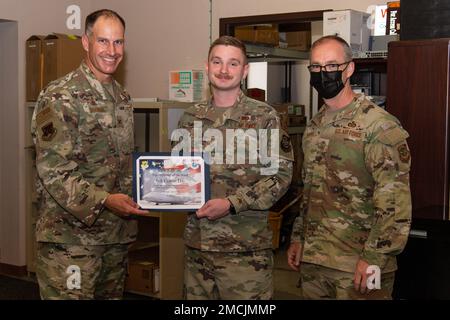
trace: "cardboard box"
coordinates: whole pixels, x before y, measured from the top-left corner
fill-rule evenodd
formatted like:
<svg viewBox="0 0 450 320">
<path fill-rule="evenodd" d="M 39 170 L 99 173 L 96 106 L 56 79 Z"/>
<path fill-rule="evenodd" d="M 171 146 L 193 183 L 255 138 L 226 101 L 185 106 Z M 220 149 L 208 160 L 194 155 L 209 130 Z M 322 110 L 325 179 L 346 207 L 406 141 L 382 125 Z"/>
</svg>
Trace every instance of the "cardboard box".
<svg viewBox="0 0 450 320">
<path fill-rule="evenodd" d="M 287 132 L 288 124 L 289 123 L 288 104 L 272 104 L 272 106 L 278 113 L 280 117 L 281 127 L 283 130 Z"/>
<path fill-rule="evenodd" d="M 137 260 L 135 261 L 130 261 L 128 267 L 128 274 L 126 278 L 125 286 L 125 290 L 129 292 L 147 295 L 152 295 L 158 292 L 159 290 L 159 267 L 155 265 L 155 263 L 148 261 L 141 261 Z M 158 279 L 155 281 L 155 270 L 158 270 L 157 273 Z"/>
<path fill-rule="evenodd" d="M 373 14 L 372 12 L 373 32 L 373 36 L 379 36 L 386 35 L 386 20 L 387 6 L 386 4 L 384 5 L 376 5 Z M 372 51 L 373 49 L 368 48 Z"/>
<path fill-rule="evenodd" d="M 205 88 L 204 82 L 205 76 L 204 71 L 200 70 L 179 70 L 175 71 L 169 71 L 169 99 L 171 100 L 187 102 L 197 102 L 203 100 L 203 92 Z"/>
<path fill-rule="evenodd" d="M 155 266 L 153 270 L 153 289 L 154 293 L 159 293 L 160 289 L 160 268 L 157 266 Z"/>
<path fill-rule="evenodd" d="M 288 124 L 289 127 L 295 127 L 302 126 L 306 126 L 306 117 L 303 115 L 289 115 Z"/>
<path fill-rule="evenodd" d="M 34 35 L 27 39 L 26 44 L 26 101 L 36 101 L 39 94 L 43 87 L 43 61 L 42 44 L 42 40 L 46 37 L 41 35 Z"/>
<path fill-rule="evenodd" d="M 368 51 L 370 30 L 369 30 L 367 22 L 370 14 L 353 10 L 339 10 L 337 11 L 327 11 L 323 13 L 323 35 L 337 35 L 345 40 L 349 44 L 352 49 L 354 57 L 359 57 L 360 53 Z"/>
<path fill-rule="evenodd" d="M 243 41 L 253 43 L 257 43 L 268 44 L 278 46 L 280 40 L 278 30 L 278 25 L 274 24 L 263 24 L 261 25 L 252 25 L 235 27 L 235 37 Z"/>
<path fill-rule="evenodd" d="M 304 157 L 302 147 L 302 140 L 303 134 L 291 134 L 290 137 L 293 149 L 294 155 L 293 174 L 292 178 L 291 185 L 295 186 L 299 186 L 302 185 L 302 178 L 301 174 L 303 163 Z"/>
<path fill-rule="evenodd" d="M 280 43 L 283 42 L 285 43 L 284 47 L 290 49 L 298 50 L 302 51 L 306 51 L 310 50 L 311 46 L 311 31 L 299 31 L 295 32 L 288 32 L 280 33 Z"/>
<path fill-rule="evenodd" d="M 400 10 L 400 1 L 390 1 L 392 2 L 387 2 L 386 25 L 386 35 L 393 35 L 400 34 L 400 23 L 401 25 L 400 18 L 401 17 Z"/>
<path fill-rule="evenodd" d="M 265 102 L 265 90 L 257 88 L 248 88 L 246 91 L 246 95 L 251 98 L 257 100 L 264 102 Z"/>
<path fill-rule="evenodd" d="M 42 43 L 43 61 L 43 88 L 50 82 L 57 79 L 78 68 L 85 55 L 85 52 L 82 46 L 81 37 L 77 36 L 56 33 L 46 36 Z"/>
</svg>

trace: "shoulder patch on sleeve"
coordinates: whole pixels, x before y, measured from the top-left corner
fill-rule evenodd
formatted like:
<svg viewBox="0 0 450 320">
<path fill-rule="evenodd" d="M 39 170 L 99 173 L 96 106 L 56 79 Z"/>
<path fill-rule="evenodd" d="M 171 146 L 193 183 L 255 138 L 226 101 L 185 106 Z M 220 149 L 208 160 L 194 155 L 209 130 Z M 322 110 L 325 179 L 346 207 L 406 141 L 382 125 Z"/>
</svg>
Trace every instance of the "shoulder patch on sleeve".
<svg viewBox="0 0 450 320">
<path fill-rule="evenodd" d="M 409 137 L 409 134 L 403 129 L 399 127 L 394 127 L 384 131 L 378 135 L 378 140 L 382 143 L 387 145 L 394 146 L 401 142 L 405 140 Z"/>
<path fill-rule="evenodd" d="M 399 156 L 400 160 L 405 163 L 408 163 L 410 159 L 411 158 L 409 149 L 406 143 L 403 143 L 397 147 L 397 149 Z"/>
<path fill-rule="evenodd" d="M 290 138 L 287 134 L 283 134 L 280 142 L 280 146 L 283 152 L 287 153 L 291 152 L 292 149 L 291 144 Z"/>
<path fill-rule="evenodd" d="M 36 115 L 37 135 L 39 139 L 42 143 L 51 142 L 57 137 L 60 132 L 60 123 L 58 118 L 53 109 L 49 107 L 43 109 Z"/>
<path fill-rule="evenodd" d="M 40 126 L 55 116 L 54 115 L 52 108 L 45 108 L 39 112 L 36 116 L 36 122 L 37 126 Z"/>
<path fill-rule="evenodd" d="M 44 125 L 45 126 L 40 127 L 41 131 L 40 133 L 42 140 L 48 142 L 52 141 L 58 132 L 53 123 L 54 122 L 50 122 Z"/>
</svg>

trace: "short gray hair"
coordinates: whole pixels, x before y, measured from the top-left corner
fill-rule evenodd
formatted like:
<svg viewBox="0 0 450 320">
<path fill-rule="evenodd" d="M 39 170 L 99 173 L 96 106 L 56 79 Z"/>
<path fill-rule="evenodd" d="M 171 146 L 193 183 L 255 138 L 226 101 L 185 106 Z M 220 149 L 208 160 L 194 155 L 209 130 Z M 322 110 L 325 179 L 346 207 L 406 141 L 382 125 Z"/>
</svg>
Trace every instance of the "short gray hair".
<svg viewBox="0 0 450 320">
<path fill-rule="evenodd" d="M 338 36 L 334 35 L 328 35 L 320 38 L 313 43 L 311 47 L 311 51 L 318 46 L 326 42 L 331 41 L 335 41 L 339 43 L 342 47 L 344 51 L 345 58 L 345 62 L 352 61 L 353 57 L 352 49 L 351 48 L 347 42 L 342 38 Z"/>
</svg>

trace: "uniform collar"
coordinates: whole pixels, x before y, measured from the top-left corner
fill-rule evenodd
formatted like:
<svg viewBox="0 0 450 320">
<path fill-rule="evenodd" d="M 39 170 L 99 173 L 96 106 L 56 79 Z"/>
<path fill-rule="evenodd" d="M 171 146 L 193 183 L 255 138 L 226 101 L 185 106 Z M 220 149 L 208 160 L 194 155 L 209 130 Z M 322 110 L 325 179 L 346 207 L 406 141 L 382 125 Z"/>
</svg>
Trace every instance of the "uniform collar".
<svg viewBox="0 0 450 320">
<path fill-rule="evenodd" d="M 95 76 L 91 70 L 83 59 L 79 68 L 91 86 L 101 99 L 107 101 L 112 99 L 108 98 L 111 96 L 106 90 L 101 83 Z M 118 94 L 120 99 L 117 102 L 125 100 L 130 100 L 129 94 L 125 91 L 115 79 L 112 79 L 114 85 L 119 92 Z"/>
<path fill-rule="evenodd" d="M 341 120 L 348 119 L 346 120 L 353 119 L 358 109 L 365 97 L 364 94 L 356 94 L 352 101 L 346 106 L 342 108 L 342 110 L 336 112 L 336 114 L 330 123 L 333 123 Z M 316 125 L 320 125 L 322 120 L 326 113 L 329 107 L 325 103 L 317 114 L 317 115 L 310 121 Z"/>
<path fill-rule="evenodd" d="M 195 114 L 198 118 L 207 119 L 213 122 L 217 122 L 217 126 L 220 126 L 224 124 L 226 120 L 231 120 L 239 122 L 243 113 L 243 109 L 241 106 L 243 103 L 244 105 L 247 98 L 244 93 L 240 90 L 238 95 L 236 101 L 232 107 L 229 107 L 225 110 L 221 119 L 217 119 L 211 116 L 210 110 L 213 108 L 213 96 L 205 103 L 197 104 L 195 107 Z"/>
</svg>

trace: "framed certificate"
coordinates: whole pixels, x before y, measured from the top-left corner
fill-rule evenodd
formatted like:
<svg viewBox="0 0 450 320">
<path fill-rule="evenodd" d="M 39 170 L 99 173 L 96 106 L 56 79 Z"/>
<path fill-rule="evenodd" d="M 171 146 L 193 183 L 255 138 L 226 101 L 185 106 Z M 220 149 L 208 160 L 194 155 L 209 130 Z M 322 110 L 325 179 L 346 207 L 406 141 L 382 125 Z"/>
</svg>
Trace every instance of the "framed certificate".
<svg viewBox="0 0 450 320">
<path fill-rule="evenodd" d="M 154 210 L 196 210 L 203 206 L 210 196 L 209 168 L 201 156 L 172 156 L 168 153 L 141 153 L 137 152 L 133 154 L 133 196 L 136 203 L 138 203 L 141 209 Z"/>
</svg>

